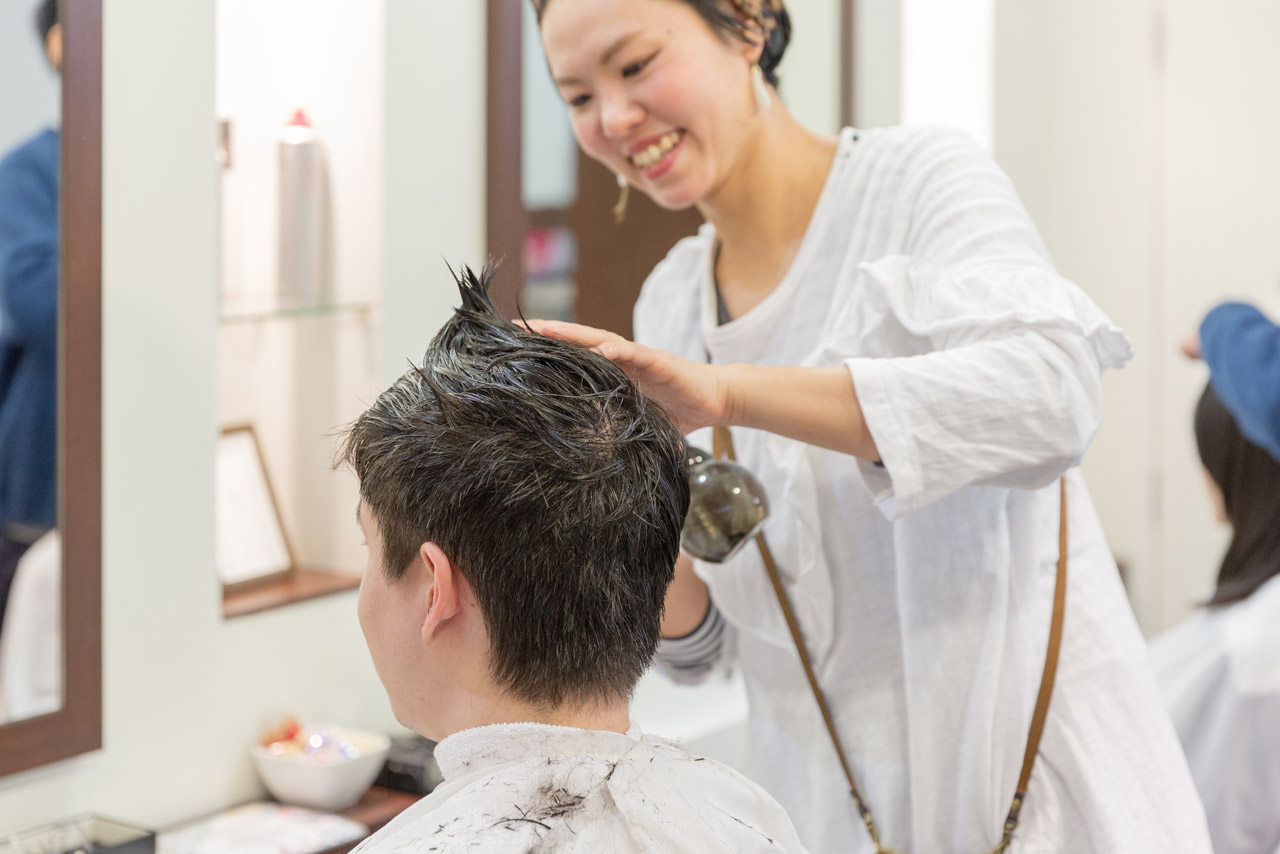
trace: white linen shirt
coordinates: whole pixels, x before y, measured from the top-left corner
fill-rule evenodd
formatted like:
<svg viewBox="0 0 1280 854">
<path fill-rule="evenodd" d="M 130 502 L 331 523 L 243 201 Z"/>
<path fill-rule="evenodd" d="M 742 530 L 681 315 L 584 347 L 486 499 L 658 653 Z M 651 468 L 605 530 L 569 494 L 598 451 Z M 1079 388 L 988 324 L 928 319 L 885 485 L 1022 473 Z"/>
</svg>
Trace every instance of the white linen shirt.
<svg viewBox="0 0 1280 854">
<path fill-rule="evenodd" d="M 1158 683 L 1187 756 L 1192 775 L 1204 803 L 1216 854 L 1280 854 L 1280 579 L 1274 577 L 1242 602 L 1199 612 L 1151 642 L 1150 654 Z"/>
<path fill-rule="evenodd" d="M 355 849 L 358 854 L 423 854 L 565 852 L 569 854 L 716 854 L 805 854 L 787 815 L 763 789 L 742 775 L 714 761 L 695 757 L 655 737 L 643 736 L 634 726 L 628 734 L 527 723 L 485 726 L 462 731 L 441 741 L 435 752 L 445 782 Z"/>
<path fill-rule="evenodd" d="M 747 314 L 717 326 L 712 226 L 679 243 L 648 278 L 635 311 L 636 340 L 702 362 L 847 367 L 885 467 L 760 431 L 733 428 L 739 459 L 762 480 L 773 506 L 766 530 L 858 780 L 887 846 L 905 854 L 988 852 L 995 846 L 1014 792 L 1044 663 L 1058 550 L 1058 478 L 1067 475 L 1070 520 L 1070 572 L 1064 642 L 1052 705 L 1013 852 L 1208 852 L 1203 813 L 1146 661 L 1145 649 L 1077 464 L 1101 421 L 1101 368 L 1122 366 L 1132 354 L 1128 340 L 1078 288 L 1059 276 L 1010 182 L 988 155 L 961 134 L 935 129 L 844 130 L 829 176 L 791 268 L 774 291 Z M 871 852 L 756 549 L 748 549 L 726 564 L 694 563 L 730 628 L 723 650 L 743 671 L 750 699 L 750 773 L 780 800 L 812 852 Z M 709 430 L 690 439 L 710 449 Z"/>
</svg>

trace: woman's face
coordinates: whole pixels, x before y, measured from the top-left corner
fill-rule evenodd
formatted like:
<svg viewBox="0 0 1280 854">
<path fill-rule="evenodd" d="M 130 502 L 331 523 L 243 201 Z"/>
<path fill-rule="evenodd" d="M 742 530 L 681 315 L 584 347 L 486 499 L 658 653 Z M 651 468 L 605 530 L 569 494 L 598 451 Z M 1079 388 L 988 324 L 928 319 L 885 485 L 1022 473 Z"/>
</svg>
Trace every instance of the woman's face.
<svg viewBox="0 0 1280 854">
<path fill-rule="evenodd" d="M 714 32 L 692 7 L 679 0 L 551 0 L 541 20 L 541 34 L 552 77 L 569 108 L 575 137 L 584 151 L 668 209 L 684 209 L 713 194 L 731 171 L 742 147 L 742 137 L 756 114 L 748 70 L 759 54 L 760 48 Z"/>
</svg>

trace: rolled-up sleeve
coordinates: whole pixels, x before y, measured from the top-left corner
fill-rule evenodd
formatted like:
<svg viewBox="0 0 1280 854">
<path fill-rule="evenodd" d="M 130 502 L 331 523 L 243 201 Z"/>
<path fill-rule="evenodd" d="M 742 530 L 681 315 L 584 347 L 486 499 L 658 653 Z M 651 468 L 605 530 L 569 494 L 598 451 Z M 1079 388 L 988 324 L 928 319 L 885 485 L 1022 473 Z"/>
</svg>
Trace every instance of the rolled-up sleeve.
<svg viewBox="0 0 1280 854">
<path fill-rule="evenodd" d="M 858 337 L 848 342 L 849 357 L 841 359 L 850 373 L 864 418 L 880 452 L 882 465 L 860 464 L 862 476 L 880 508 L 893 519 L 972 484 L 1032 489 L 1046 485 L 1080 460 L 1099 426 L 1102 413 L 1101 370 L 1121 366 L 1133 355 L 1128 339 L 1079 288 L 1056 273 L 1038 235 L 1008 179 L 989 156 L 959 134 L 934 134 L 931 148 L 914 158 L 917 173 L 907 176 L 904 251 L 858 267 Z"/>
<path fill-rule="evenodd" d="M 677 684 L 692 685 L 704 682 L 718 667 L 727 663 L 728 652 L 731 647 L 731 629 L 713 602 L 699 627 L 689 634 L 681 638 L 661 639 L 655 660 L 658 669 Z"/>
</svg>

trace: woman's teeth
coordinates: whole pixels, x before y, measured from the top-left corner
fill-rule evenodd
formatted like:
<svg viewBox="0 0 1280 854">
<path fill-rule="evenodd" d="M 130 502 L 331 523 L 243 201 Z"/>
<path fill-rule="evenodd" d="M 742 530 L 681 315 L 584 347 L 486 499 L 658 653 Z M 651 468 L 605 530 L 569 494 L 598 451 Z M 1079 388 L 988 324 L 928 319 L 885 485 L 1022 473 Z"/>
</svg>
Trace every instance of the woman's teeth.
<svg viewBox="0 0 1280 854">
<path fill-rule="evenodd" d="M 680 140 L 682 135 L 676 130 L 664 136 L 657 142 L 649 146 L 645 149 L 631 156 L 631 161 L 635 167 L 642 170 L 647 169 L 659 163 L 666 154 L 670 152 Z"/>
</svg>

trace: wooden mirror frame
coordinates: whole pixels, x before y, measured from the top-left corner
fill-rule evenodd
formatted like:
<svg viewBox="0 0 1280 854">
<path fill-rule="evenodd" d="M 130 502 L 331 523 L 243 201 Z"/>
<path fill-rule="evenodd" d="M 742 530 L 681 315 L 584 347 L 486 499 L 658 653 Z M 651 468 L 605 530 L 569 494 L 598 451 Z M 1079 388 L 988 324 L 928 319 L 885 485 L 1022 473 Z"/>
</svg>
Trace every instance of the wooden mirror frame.
<svg viewBox="0 0 1280 854">
<path fill-rule="evenodd" d="M 64 43 L 61 91 L 60 170 L 59 193 L 60 233 L 77 235 L 74 241 L 59 240 L 58 473 L 59 526 L 62 532 L 63 605 L 62 610 L 64 693 L 61 709 L 53 713 L 0 726 L 0 777 L 93 751 L 102 746 L 101 544 L 102 540 L 101 352 L 102 164 L 102 0 L 63 0 L 61 14 Z"/>
</svg>

